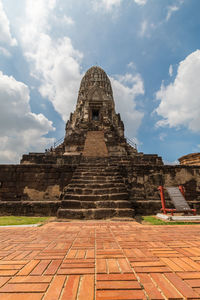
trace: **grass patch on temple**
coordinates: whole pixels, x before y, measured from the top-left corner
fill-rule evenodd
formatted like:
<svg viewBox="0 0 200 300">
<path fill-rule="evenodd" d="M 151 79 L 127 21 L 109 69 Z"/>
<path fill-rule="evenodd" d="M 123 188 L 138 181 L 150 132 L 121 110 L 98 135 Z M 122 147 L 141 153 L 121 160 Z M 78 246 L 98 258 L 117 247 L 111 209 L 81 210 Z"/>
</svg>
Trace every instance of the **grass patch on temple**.
<svg viewBox="0 0 200 300">
<path fill-rule="evenodd" d="M 42 224 L 48 221 L 49 217 L 36 217 L 18 216 L 0 216 L 0 226 L 17 225 L 21 225 L 38 224 Z"/>
<path fill-rule="evenodd" d="M 189 222 L 185 221 L 187 222 L 181 221 L 165 221 L 157 218 L 153 216 L 143 216 L 142 218 L 142 222 L 143 224 L 160 225 L 199 225 L 200 223 L 199 221 L 195 222 Z"/>
</svg>

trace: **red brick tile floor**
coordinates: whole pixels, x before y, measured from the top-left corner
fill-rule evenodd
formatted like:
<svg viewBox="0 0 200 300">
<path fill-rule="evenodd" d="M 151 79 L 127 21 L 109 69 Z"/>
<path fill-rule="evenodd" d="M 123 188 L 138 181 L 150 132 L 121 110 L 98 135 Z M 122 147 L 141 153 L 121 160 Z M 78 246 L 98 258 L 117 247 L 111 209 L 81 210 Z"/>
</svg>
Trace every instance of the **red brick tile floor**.
<svg viewBox="0 0 200 300">
<path fill-rule="evenodd" d="M 11 228 L 0 228 L 0 300 L 37 300 L 41 299 L 48 300 L 71 300 L 142 299 L 200 299 L 200 225 L 170 226 L 153 226 L 141 225 L 135 222 L 84 221 L 80 222 L 51 222 L 41 227 Z"/>
</svg>

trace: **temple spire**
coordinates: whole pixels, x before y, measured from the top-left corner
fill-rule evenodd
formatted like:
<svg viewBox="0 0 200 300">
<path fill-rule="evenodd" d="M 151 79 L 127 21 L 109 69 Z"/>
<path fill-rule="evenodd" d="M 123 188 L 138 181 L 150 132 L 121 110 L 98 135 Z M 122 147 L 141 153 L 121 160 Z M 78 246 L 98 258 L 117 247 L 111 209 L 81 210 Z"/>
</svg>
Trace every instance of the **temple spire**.
<svg viewBox="0 0 200 300">
<path fill-rule="evenodd" d="M 130 147 L 126 142 L 124 135 L 124 125 L 121 120 L 120 115 L 115 113 L 115 107 L 112 89 L 110 80 L 104 70 L 98 66 L 92 66 L 85 74 L 81 81 L 78 96 L 76 108 L 75 112 L 71 116 L 66 126 L 65 145 L 65 155 L 76 155 L 86 153 L 84 150 L 85 142 L 91 140 L 86 138 L 90 135 L 94 138 L 96 131 L 96 140 L 101 138 L 101 142 L 99 142 L 102 146 L 102 149 L 106 147 L 108 155 L 128 155 Z M 135 153 L 137 149 L 132 149 L 131 152 Z M 105 146 L 101 144 L 104 140 Z M 92 143 L 90 148 L 93 148 Z M 93 134 L 89 133 L 91 130 Z"/>
</svg>

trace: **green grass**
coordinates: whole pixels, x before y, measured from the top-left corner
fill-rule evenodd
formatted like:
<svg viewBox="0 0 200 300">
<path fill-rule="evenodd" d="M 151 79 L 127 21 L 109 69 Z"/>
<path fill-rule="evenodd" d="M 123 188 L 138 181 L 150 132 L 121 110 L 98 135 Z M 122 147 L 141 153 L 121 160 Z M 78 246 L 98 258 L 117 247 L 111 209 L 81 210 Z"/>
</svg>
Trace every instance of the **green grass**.
<svg viewBox="0 0 200 300">
<path fill-rule="evenodd" d="M 199 222 L 191 222 L 175 221 L 164 221 L 157 218 L 153 216 L 144 216 L 143 215 L 142 220 L 144 223 L 148 223 L 154 225 L 195 225 L 193 224 L 197 225 L 200 224 Z"/>
<path fill-rule="evenodd" d="M 13 225 L 21 225 L 36 224 L 40 223 L 40 224 L 45 222 L 50 218 L 48 217 L 36 217 L 18 216 L 1 216 L 0 219 L 0 226 Z"/>
</svg>

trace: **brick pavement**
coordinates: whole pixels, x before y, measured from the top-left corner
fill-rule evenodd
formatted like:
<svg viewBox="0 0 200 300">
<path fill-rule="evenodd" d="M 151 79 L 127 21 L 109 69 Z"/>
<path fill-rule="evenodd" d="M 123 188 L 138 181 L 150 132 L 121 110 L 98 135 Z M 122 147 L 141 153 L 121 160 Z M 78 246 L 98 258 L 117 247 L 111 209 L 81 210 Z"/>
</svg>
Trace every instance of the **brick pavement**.
<svg viewBox="0 0 200 300">
<path fill-rule="evenodd" d="M 53 222 L 37 228 L 0 228 L 0 299 L 23 300 L 52 300 L 61 299 L 73 300 L 140 299 L 200 299 L 200 225 L 178 226 L 146 226 L 133 222 L 84 221 L 84 222 L 59 223 Z"/>
</svg>

